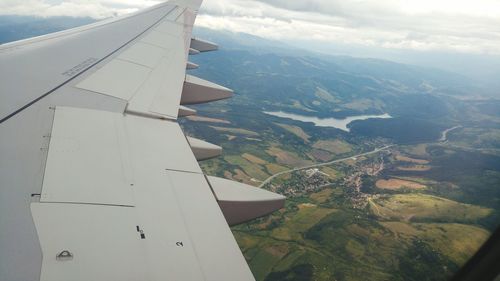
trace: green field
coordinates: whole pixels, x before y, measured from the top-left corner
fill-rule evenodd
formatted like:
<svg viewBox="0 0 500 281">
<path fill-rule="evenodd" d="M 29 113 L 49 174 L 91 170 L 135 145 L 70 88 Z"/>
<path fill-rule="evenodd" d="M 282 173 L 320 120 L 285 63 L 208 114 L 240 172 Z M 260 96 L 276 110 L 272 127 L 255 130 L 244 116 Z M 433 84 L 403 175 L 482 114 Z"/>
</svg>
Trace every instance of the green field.
<svg viewBox="0 0 500 281">
<path fill-rule="evenodd" d="M 380 219 L 387 220 L 422 221 L 436 221 L 470 222 L 474 223 L 480 219 L 488 216 L 494 211 L 487 208 L 461 203 L 447 199 L 429 195 L 415 193 L 413 194 L 402 194 L 392 195 L 375 200 L 370 200 L 370 209 L 372 213 Z"/>
<path fill-rule="evenodd" d="M 391 64 L 384 72 L 384 62 L 341 60 L 342 71 L 333 61 L 308 58 L 223 50 L 211 56 L 200 56 L 199 64 L 206 66 L 194 71 L 196 75 L 235 89 L 235 97 L 229 100 L 196 107 L 203 119 L 180 120 L 184 132 L 222 146 L 224 150 L 222 157 L 200 163 L 205 173 L 229 178 L 257 186 L 269 176 L 292 168 L 330 161 L 393 144 L 389 151 L 349 160 L 319 168 L 321 184 L 308 183 L 305 172 L 282 174 L 265 187 L 288 195 L 285 208 L 271 215 L 231 228 L 256 280 L 353 280 L 446 280 L 469 259 L 500 222 L 500 113 L 487 104 L 500 104 L 494 100 L 488 102 L 454 98 L 458 93 L 456 87 L 429 70 L 423 71 Z M 281 111 L 310 116 L 344 118 L 352 115 L 389 113 L 393 119 L 372 119 L 351 123 L 349 132 L 271 116 L 262 111 Z M 444 142 L 439 140 L 443 131 L 456 126 L 462 126 L 450 132 Z M 422 92 L 422 80 L 432 85 L 435 92 Z M 385 188 L 378 188 L 376 182 L 385 179 Z M 459 87 L 461 91 L 469 91 L 467 87 Z"/>
<path fill-rule="evenodd" d="M 500 182 L 500 166 L 487 155 L 479 154 L 465 162 L 457 161 L 457 157 L 473 153 L 448 144 L 425 143 L 421 144 L 396 146 L 390 153 L 363 157 L 324 167 L 319 169 L 333 184 L 311 193 L 300 193 L 287 199 L 286 208 L 269 216 L 231 228 L 252 271 L 257 280 L 445 280 L 471 257 L 479 246 L 485 241 L 497 223 L 500 196 L 492 187 Z M 297 142 L 279 143 L 279 132 L 259 131 L 260 143 L 241 139 L 225 140 L 223 157 L 203 163 L 202 167 L 206 173 L 228 177 L 254 185 L 271 175 L 293 167 L 311 164 L 318 161 L 310 151 L 317 149 L 343 155 L 370 148 L 355 141 L 351 145 L 344 140 L 321 139 L 314 131 L 306 131 L 311 142 L 307 143 L 294 127 L 277 126 L 298 138 Z M 353 198 L 357 195 L 344 180 L 357 171 L 370 171 L 383 158 L 385 163 L 381 173 L 364 178 L 361 190 L 367 195 L 361 198 L 361 207 L 354 207 Z M 422 184 L 425 188 L 378 189 L 374 184 L 380 179 L 391 179 Z M 293 187 L 297 180 L 297 174 L 286 174 L 272 181 L 272 185 Z M 416 165 L 430 166 L 430 169 L 411 169 Z M 478 178 L 481 169 L 492 170 Z M 478 187 L 480 181 L 472 179 L 478 179 L 490 185 Z M 233 125 L 238 123 L 228 118 Z"/>
</svg>

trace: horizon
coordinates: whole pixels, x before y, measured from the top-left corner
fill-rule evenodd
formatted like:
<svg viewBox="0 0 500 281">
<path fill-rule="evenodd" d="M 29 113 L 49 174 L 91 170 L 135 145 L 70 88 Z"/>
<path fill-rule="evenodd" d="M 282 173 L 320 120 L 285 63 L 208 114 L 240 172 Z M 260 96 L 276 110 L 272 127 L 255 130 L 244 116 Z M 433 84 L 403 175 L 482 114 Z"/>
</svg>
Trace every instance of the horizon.
<svg viewBox="0 0 500 281">
<path fill-rule="evenodd" d="M 432 70 L 443 71 L 447 73 L 462 76 L 489 87 L 492 91 L 499 92 L 500 87 L 500 83 L 495 80 L 489 81 L 467 73 L 433 64 L 421 63 L 416 63 L 415 61 L 395 58 L 390 56 L 378 55 L 371 55 L 368 53 L 350 53 L 332 52 L 319 48 L 311 48 L 301 45 L 270 38 L 266 38 L 256 35 L 240 31 L 234 31 L 226 29 L 213 29 L 209 27 L 194 26 L 193 36 L 204 37 L 209 37 L 211 33 L 226 36 L 232 36 L 236 44 L 241 43 L 241 38 L 236 37 L 252 38 L 259 41 L 244 47 L 249 50 L 253 48 L 272 53 L 299 56 L 303 55 L 324 56 L 335 58 L 346 57 L 357 59 L 378 60 Z M 70 26 L 66 28 L 56 27 L 59 28 L 48 33 L 56 32 L 88 24 L 99 20 L 88 17 L 55 16 L 45 17 L 30 15 L 0 15 L 0 34 L 2 31 L 2 24 L 11 23 L 10 27 L 17 28 L 35 21 L 45 21 L 50 26 L 53 20 L 64 24 L 67 19 Z M 3 39 L 0 35 L 0 45 L 16 41 L 47 34 L 47 32 L 40 32 L 27 37 L 18 37 L 2 42 Z M 498 71 L 500 76 L 500 57 L 499 55 L 498 69 L 482 69 L 492 71 L 491 76 L 495 76 Z M 436 54 L 429 54 L 430 58 Z M 489 62 L 493 64 L 496 62 L 490 60 Z M 268 48 L 272 45 L 275 49 Z M 222 45 L 222 49 L 228 46 Z M 239 46 L 240 48 L 247 43 Z M 305 53 L 297 53 L 301 51 Z M 268 47 L 264 49 L 261 47 Z M 234 42 L 230 42 L 228 45 Z"/>
<path fill-rule="evenodd" d="M 402 63 L 436 68 L 461 74 L 480 81 L 493 84 L 500 89 L 500 85 L 495 78 L 500 76 L 500 24 L 500 4 L 490 0 L 482 0 L 472 5 L 466 1 L 406 1 L 402 3 L 392 0 L 360 2 L 351 1 L 347 2 L 319 0 L 291 2 L 276 0 L 268 2 L 256 0 L 204 0 L 195 26 L 244 33 L 263 38 L 282 42 L 290 46 L 325 54 L 382 59 Z M 0 3 L 0 15 L 21 15 L 46 18 L 58 16 L 79 17 L 88 17 L 98 20 L 130 13 L 153 5 L 163 1 L 141 0 L 101 0 L 89 1 L 67 0 L 32 0 L 28 2 L 19 0 L 11 0 Z"/>
</svg>

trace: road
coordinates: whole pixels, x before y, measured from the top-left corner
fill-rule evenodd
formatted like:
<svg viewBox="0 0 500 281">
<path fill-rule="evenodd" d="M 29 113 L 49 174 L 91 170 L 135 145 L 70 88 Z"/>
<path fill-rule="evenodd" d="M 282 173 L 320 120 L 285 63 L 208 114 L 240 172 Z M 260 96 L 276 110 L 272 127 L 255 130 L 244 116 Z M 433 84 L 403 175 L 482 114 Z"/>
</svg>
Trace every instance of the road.
<svg viewBox="0 0 500 281">
<path fill-rule="evenodd" d="M 387 149 L 395 145 L 389 145 L 379 148 L 377 148 L 371 151 L 355 155 L 340 159 L 338 159 L 328 162 L 320 163 L 312 165 L 296 168 L 280 172 L 273 175 L 268 178 L 264 181 L 262 183 L 260 186 L 261 187 L 268 183 L 278 176 L 289 173 L 306 169 L 314 168 L 323 166 L 327 166 L 332 164 L 342 162 L 350 159 L 368 155 L 374 154 Z"/>
</svg>

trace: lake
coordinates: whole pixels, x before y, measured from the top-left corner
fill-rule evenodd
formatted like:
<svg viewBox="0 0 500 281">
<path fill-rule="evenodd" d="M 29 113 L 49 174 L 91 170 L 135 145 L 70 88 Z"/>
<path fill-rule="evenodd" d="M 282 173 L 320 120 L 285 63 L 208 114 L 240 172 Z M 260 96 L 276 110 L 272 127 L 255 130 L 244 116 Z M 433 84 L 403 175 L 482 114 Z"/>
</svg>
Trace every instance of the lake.
<svg viewBox="0 0 500 281">
<path fill-rule="evenodd" d="M 351 130 L 347 127 L 351 122 L 359 120 L 364 120 L 376 118 L 386 119 L 393 117 L 386 113 L 381 115 L 363 115 L 351 116 L 343 119 L 329 118 L 321 118 L 309 116 L 305 116 L 296 114 L 288 113 L 280 111 L 276 112 L 265 112 L 263 113 L 270 115 L 278 117 L 290 119 L 303 122 L 311 122 L 315 124 L 315 126 L 322 127 L 332 127 L 348 132 Z"/>
</svg>

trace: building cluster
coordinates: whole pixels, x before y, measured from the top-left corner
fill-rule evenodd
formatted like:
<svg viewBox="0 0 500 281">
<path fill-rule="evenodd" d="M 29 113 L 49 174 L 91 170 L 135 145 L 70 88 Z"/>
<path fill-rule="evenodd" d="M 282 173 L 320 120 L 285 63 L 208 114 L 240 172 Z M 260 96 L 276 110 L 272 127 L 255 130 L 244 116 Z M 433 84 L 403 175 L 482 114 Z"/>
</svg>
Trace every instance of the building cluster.
<svg viewBox="0 0 500 281">
<path fill-rule="evenodd" d="M 344 185 L 351 201 L 353 208 L 358 209 L 364 209 L 368 203 L 368 199 L 373 196 L 369 194 L 363 193 L 361 189 L 363 185 L 363 176 L 376 176 L 383 171 L 384 167 L 384 159 L 382 155 L 379 159 L 377 159 L 366 161 L 362 161 L 353 166 L 354 169 L 344 179 L 343 185 Z"/>
<path fill-rule="evenodd" d="M 288 179 L 284 180 L 280 183 L 270 184 L 268 187 L 271 191 L 279 193 L 288 197 L 299 196 L 309 193 L 317 192 L 328 186 L 335 184 L 342 186 L 346 195 L 352 203 L 353 208 L 360 209 L 365 208 L 373 195 L 367 194 L 362 192 L 363 181 L 363 177 L 368 176 L 378 176 L 384 169 L 384 158 L 382 154 L 379 158 L 371 159 L 358 159 L 354 164 L 344 166 L 346 176 L 341 179 L 334 179 L 327 174 L 323 172 L 318 168 L 313 168 L 297 171 L 290 174 Z"/>
<path fill-rule="evenodd" d="M 327 186 L 332 184 L 330 176 L 315 168 L 305 170 L 297 171 L 292 173 L 290 178 L 281 184 L 277 185 L 271 185 L 270 190 L 274 192 L 277 192 L 286 196 L 299 196 L 308 193 L 316 192 L 322 189 Z"/>
</svg>

